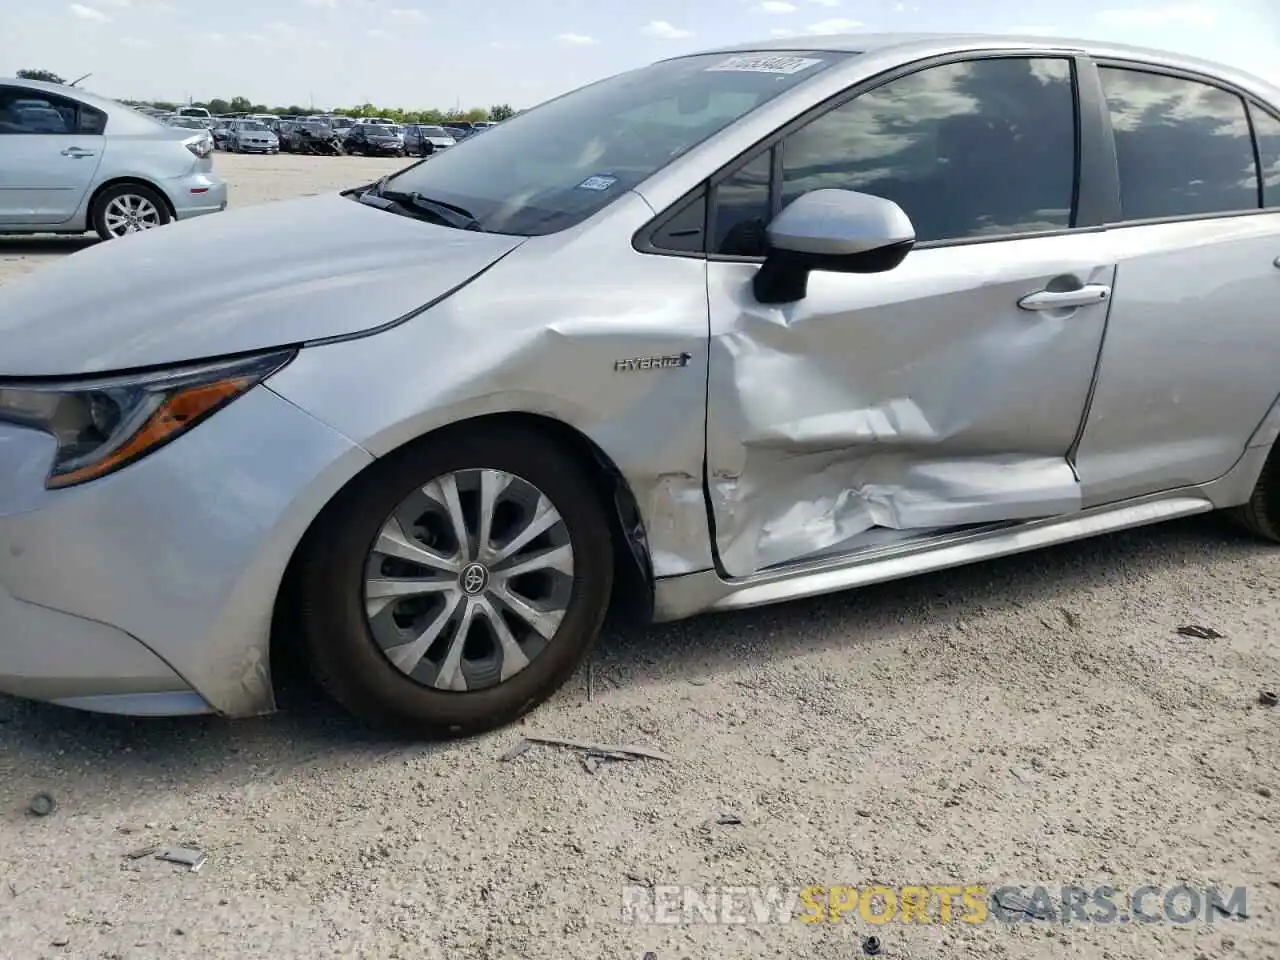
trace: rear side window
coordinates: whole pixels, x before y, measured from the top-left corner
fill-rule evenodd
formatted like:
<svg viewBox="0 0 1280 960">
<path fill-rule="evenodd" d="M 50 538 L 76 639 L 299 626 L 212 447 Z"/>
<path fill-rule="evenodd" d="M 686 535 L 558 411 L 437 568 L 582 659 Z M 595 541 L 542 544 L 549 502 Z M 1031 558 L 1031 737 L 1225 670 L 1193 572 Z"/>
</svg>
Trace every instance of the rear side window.
<svg viewBox="0 0 1280 960">
<path fill-rule="evenodd" d="M 1280 121 L 1264 110 L 1254 107 L 1251 112 L 1262 167 L 1263 199 L 1264 205 L 1268 208 L 1280 207 Z"/>
<path fill-rule="evenodd" d="M 1120 179 L 1122 220 L 1130 220 L 1210 214 L 1258 209 L 1258 175 L 1246 106 L 1240 97 L 1212 85 L 1188 79 L 1125 68 L 1102 67 L 1100 73 L 1114 131 Z"/>
</svg>

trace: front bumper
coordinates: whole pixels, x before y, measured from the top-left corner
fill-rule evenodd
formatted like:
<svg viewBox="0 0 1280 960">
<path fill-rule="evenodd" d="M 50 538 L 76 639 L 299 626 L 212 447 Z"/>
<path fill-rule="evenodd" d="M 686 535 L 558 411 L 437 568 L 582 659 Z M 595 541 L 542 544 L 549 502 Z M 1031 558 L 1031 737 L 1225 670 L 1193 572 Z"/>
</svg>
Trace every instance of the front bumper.
<svg viewBox="0 0 1280 960">
<path fill-rule="evenodd" d="M 18 600 L 0 583 L 0 692 L 100 712 L 151 715 L 197 714 L 210 712 L 210 705 L 194 691 L 164 661 L 135 638 L 112 626 Z"/>
<path fill-rule="evenodd" d="M 46 435 L 0 423 L 0 692 L 89 709 L 148 714 L 214 711 L 230 716 L 258 715 L 274 709 L 269 663 L 269 639 L 276 595 L 292 552 L 323 504 L 372 459 L 367 453 L 265 387 L 258 387 L 169 445 L 114 474 L 78 487 L 48 492 L 43 486 L 54 444 Z"/>
<path fill-rule="evenodd" d="M 228 187 L 224 180 L 207 171 L 202 171 L 169 181 L 164 184 L 166 192 L 173 206 L 176 219 L 181 220 L 225 210 L 228 202 Z"/>
</svg>

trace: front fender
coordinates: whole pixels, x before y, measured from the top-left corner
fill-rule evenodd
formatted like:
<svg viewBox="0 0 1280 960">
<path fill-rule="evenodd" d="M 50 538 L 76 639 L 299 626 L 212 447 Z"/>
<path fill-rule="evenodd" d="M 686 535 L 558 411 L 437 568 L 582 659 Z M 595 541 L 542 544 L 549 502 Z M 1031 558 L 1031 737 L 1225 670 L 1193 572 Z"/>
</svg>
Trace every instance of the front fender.
<svg viewBox="0 0 1280 960">
<path fill-rule="evenodd" d="M 710 537 L 703 483 L 708 342 L 704 262 L 698 259 L 650 256 L 632 251 L 626 238 L 612 245 L 586 231 L 575 238 L 538 238 L 528 241 L 477 281 L 420 315 L 378 333 L 304 349 L 298 358 L 270 381 L 271 388 L 378 457 L 438 428 L 475 417 L 503 413 L 535 414 L 559 421 L 590 439 L 616 466 L 634 494 L 645 528 L 656 578 L 711 569 Z M 668 366 L 643 361 L 657 357 L 680 358 Z"/>
</svg>

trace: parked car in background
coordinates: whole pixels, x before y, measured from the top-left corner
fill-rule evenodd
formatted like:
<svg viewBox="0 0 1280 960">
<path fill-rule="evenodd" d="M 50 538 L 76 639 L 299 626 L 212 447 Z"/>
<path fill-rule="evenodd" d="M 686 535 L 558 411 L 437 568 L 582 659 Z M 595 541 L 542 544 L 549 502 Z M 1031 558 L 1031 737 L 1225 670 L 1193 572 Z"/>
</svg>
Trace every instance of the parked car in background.
<svg viewBox="0 0 1280 960">
<path fill-rule="evenodd" d="M 356 122 L 353 118 L 345 116 L 335 115 L 325 117 L 325 121 L 332 130 L 339 136 L 345 138 L 346 134 Z"/>
<path fill-rule="evenodd" d="M 227 119 L 219 118 L 214 120 L 213 125 L 210 129 L 210 133 L 214 141 L 215 148 L 222 150 L 229 149 L 229 145 L 231 132 L 231 121 Z"/>
<path fill-rule="evenodd" d="M 296 640 L 322 686 L 356 715 L 402 734 L 466 735 L 514 720 L 550 696 L 588 655 L 610 608 L 658 621 L 813 596 L 1219 509 L 1262 539 L 1280 542 L 1280 272 L 1280 88 L 1236 69 L 1172 53 L 1049 37 L 862 35 L 780 39 L 673 57 L 555 98 L 439 156 L 352 191 L 230 212 L 213 225 L 101 247 L 0 287 L 0 691 L 94 710 L 251 716 L 273 710 L 272 644 Z"/>
<path fill-rule="evenodd" d="M 313 155 L 340 155 L 344 153 L 342 137 L 326 122 L 313 120 L 306 120 L 282 125 L 282 149 L 294 153 Z"/>
<path fill-rule="evenodd" d="M 168 126 L 125 105 L 76 88 L 30 80 L 0 79 L 0 233 L 81 233 L 92 228 L 105 240 L 224 209 L 227 201 L 226 183 L 212 172 L 213 139 L 208 131 Z"/>
<path fill-rule="evenodd" d="M 410 124 L 403 127 L 403 141 L 405 155 L 424 157 L 456 145 L 456 140 L 443 127 L 436 125 Z"/>
<path fill-rule="evenodd" d="M 274 154 L 280 151 L 280 143 L 277 134 L 268 129 L 261 121 L 249 119 L 232 120 L 228 135 L 228 148 L 231 152 Z"/>
<path fill-rule="evenodd" d="M 290 146 L 294 131 L 299 121 L 295 119 L 282 119 L 276 130 L 281 152 L 290 152 Z"/>
<path fill-rule="evenodd" d="M 405 151 L 404 137 L 399 126 L 392 124 L 382 124 L 371 121 L 362 121 L 355 124 L 347 131 L 343 144 L 345 151 L 349 154 L 368 156 L 403 156 Z"/>
<path fill-rule="evenodd" d="M 212 120 L 205 120 L 200 118 L 175 115 L 166 121 L 167 125 L 183 129 L 198 130 L 212 130 Z"/>
<path fill-rule="evenodd" d="M 453 137 L 455 142 L 460 142 L 471 135 L 471 130 L 469 129 L 453 125 L 444 125 L 443 128 L 449 136 Z"/>
<path fill-rule="evenodd" d="M 185 117 L 192 117 L 202 119 L 212 119 L 210 112 L 207 108 L 191 106 L 180 107 L 175 111 L 178 116 Z"/>
</svg>

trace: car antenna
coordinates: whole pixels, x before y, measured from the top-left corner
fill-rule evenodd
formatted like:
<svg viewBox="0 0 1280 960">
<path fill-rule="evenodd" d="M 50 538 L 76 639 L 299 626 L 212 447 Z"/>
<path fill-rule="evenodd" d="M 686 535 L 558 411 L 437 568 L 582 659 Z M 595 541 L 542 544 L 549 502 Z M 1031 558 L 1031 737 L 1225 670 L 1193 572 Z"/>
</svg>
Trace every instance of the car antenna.
<svg viewBox="0 0 1280 960">
<path fill-rule="evenodd" d="M 86 73 L 86 74 L 71 82 L 68 86 L 71 87 L 75 87 L 77 84 L 91 76 L 92 76 L 92 73 Z"/>
</svg>

